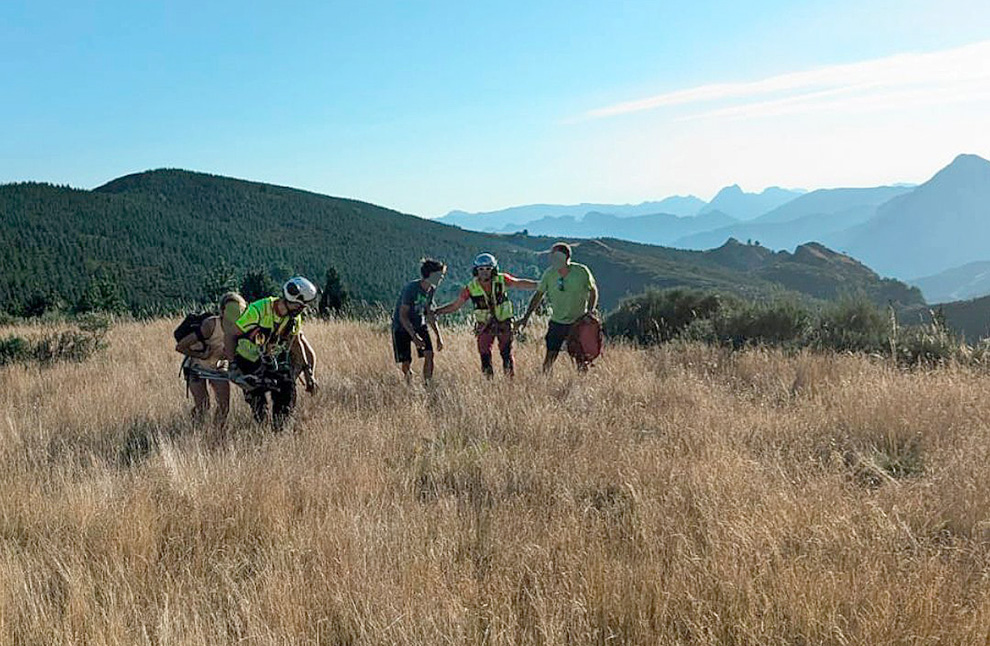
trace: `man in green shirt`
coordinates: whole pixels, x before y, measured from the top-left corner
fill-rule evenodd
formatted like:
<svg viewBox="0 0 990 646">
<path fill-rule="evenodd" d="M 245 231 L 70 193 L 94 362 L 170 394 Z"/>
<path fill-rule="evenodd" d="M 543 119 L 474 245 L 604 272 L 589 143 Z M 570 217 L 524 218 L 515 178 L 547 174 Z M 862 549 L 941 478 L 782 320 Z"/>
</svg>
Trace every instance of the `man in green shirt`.
<svg viewBox="0 0 990 646">
<path fill-rule="evenodd" d="M 305 379 L 306 390 L 312 394 L 318 387 L 314 375 L 315 353 L 301 332 L 301 314 L 307 305 L 315 301 L 319 290 L 305 278 L 297 276 L 286 282 L 279 297 L 272 296 L 258 300 L 250 304 L 225 336 L 225 353 L 231 365 L 230 371 L 245 392 L 245 397 L 257 422 L 264 423 L 267 417 L 267 393 L 271 392 L 272 414 L 272 425 L 275 431 L 281 431 L 294 408 L 296 397 L 295 382 L 301 371 Z"/>
<path fill-rule="evenodd" d="M 546 355 L 542 368 L 545 373 L 550 371 L 574 324 L 586 316 L 594 314 L 598 300 L 598 290 L 593 276 L 589 268 L 582 264 L 571 261 L 572 251 L 570 245 L 560 242 L 552 246 L 550 256 L 550 268 L 545 271 L 524 317 L 520 321 L 516 329 L 523 329 L 545 295 L 549 302 L 552 313 L 546 336 Z"/>
</svg>

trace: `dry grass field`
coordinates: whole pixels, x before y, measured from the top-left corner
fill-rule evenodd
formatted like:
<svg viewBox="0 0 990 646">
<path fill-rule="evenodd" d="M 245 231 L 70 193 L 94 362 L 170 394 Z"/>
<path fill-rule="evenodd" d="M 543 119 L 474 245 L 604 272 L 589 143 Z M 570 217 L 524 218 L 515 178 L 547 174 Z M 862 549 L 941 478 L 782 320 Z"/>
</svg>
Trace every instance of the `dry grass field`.
<svg viewBox="0 0 990 646">
<path fill-rule="evenodd" d="M 591 373 L 582 377 L 562 361 L 550 379 L 537 374 L 541 350 L 538 339 L 520 346 L 515 383 L 482 380 L 469 333 L 452 330 L 439 356 L 436 387 L 403 386 L 382 326 L 346 322 L 305 324 L 319 355 L 322 390 L 314 398 L 301 393 L 296 429 L 277 436 L 251 426 L 246 406 L 236 393 L 229 436 L 217 443 L 191 424 L 171 342 L 172 322 L 123 324 L 111 330 L 109 351 L 83 364 L 0 368 L 0 644 L 984 644 L 990 637 L 990 379 L 968 367 L 906 372 L 863 357 L 749 351 L 733 354 L 703 346 L 671 346 L 647 351 L 615 346 Z"/>
</svg>

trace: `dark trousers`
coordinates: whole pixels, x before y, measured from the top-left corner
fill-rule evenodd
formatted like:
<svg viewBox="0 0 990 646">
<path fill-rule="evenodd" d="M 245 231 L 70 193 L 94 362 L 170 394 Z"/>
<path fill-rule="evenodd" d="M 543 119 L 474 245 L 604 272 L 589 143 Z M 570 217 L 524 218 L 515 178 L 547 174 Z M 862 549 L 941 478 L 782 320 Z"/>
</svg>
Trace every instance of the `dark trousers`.
<svg viewBox="0 0 990 646">
<path fill-rule="evenodd" d="M 245 399 L 252 411 L 253 416 L 256 422 L 263 424 L 267 421 L 268 395 L 270 393 L 272 409 L 272 426 L 275 431 L 283 430 L 294 409 L 296 400 L 296 383 L 288 366 L 283 370 L 269 370 L 260 362 L 250 362 L 238 356 L 236 360 L 241 371 L 245 374 L 255 374 L 261 376 L 264 384 L 254 389 L 245 390 Z"/>
</svg>

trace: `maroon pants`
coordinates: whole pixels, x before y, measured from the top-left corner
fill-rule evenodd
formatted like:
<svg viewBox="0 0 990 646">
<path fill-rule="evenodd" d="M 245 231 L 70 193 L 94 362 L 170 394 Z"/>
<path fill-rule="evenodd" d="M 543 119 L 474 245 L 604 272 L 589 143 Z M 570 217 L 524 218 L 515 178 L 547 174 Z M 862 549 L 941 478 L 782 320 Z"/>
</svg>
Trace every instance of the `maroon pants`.
<svg viewBox="0 0 990 646">
<path fill-rule="evenodd" d="M 478 348 L 481 360 L 482 371 L 489 376 L 493 376 L 492 355 L 492 345 L 497 340 L 504 371 L 511 376 L 514 367 L 512 353 L 512 322 L 509 320 L 501 322 L 492 321 L 486 324 L 477 324 L 476 333 Z"/>
</svg>

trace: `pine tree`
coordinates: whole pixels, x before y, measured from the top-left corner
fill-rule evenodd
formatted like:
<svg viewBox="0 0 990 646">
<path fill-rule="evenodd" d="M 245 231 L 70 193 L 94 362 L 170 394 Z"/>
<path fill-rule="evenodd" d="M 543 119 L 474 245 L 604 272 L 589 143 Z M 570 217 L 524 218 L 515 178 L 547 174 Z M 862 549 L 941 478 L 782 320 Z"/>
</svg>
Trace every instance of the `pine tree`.
<svg viewBox="0 0 990 646">
<path fill-rule="evenodd" d="M 319 312 L 321 316 L 326 316 L 339 313 L 347 304 L 349 300 L 349 295 L 334 267 L 330 266 L 327 270 L 323 288 L 319 304 Z"/>
<path fill-rule="evenodd" d="M 238 284 L 235 270 L 222 258 L 220 263 L 206 274 L 202 288 L 201 299 L 204 303 L 211 304 L 218 303 L 222 295 L 230 291 L 237 289 Z"/>
<path fill-rule="evenodd" d="M 102 271 L 91 277 L 82 295 L 73 308 L 76 313 L 84 313 L 98 311 L 114 313 L 121 313 L 128 309 L 117 281 L 106 273 Z"/>
<path fill-rule="evenodd" d="M 279 288 L 266 271 L 261 269 L 248 271 L 244 276 L 241 282 L 239 291 L 248 303 L 270 296 L 275 296 L 279 294 Z"/>
</svg>

